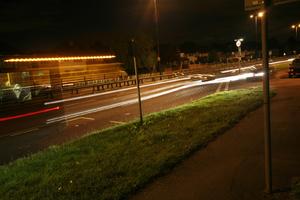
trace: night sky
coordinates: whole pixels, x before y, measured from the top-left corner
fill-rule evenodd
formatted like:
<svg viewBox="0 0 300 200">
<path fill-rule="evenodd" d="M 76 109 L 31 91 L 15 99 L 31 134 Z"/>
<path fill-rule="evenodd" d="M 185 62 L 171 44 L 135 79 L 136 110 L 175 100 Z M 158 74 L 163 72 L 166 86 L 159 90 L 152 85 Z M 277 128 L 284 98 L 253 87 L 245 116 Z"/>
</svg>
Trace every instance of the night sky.
<svg viewBox="0 0 300 200">
<path fill-rule="evenodd" d="M 95 41 L 100 41 L 104 36 L 119 37 L 122 35 L 132 35 L 140 31 L 154 33 L 153 0 L 36 0 L 1 0 L 0 15 L 0 43 L 9 45 L 19 49 L 27 49 L 36 50 L 52 48 L 63 42 L 70 41 L 74 41 L 84 43 L 91 43 Z M 160 38 L 162 43 L 179 43 L 185 41 L 195 41 L 201 44 L 209 44 L 213 42 L 227 42 L 241 36 L 249 41 L 254 39 L 254 22 L 249 19 L 249 12 L 244 11 L 244 0 L 160 0 Z M 282 41 L 286 40 L 294 34 L 290 28 L 291 24 L 300 22 L 300 2 L 274 7 L 271 14 L 270 33 L 271 37 L 275 37 Z"/>
</svg>

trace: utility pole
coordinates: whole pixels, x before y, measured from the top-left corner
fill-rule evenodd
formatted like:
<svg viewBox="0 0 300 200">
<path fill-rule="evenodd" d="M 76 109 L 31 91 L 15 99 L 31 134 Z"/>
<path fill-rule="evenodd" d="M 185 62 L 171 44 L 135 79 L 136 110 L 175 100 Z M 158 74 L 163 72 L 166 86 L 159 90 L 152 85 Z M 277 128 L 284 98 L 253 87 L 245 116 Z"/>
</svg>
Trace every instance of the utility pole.
<svg viewBox="0 0 300 200">
<path fill-rule="evenodd" d="M 256 60 L 259 56 L 258 49 L 258 17 L 259 16 L 255 15 L 255 37 L 256 41 L 254 42 L 256 42 L 255 47 L 255 54 Z"/>
<path fill-rule="evenodd" d="M 140 119 L 140 123 L 143 124 L 143 120 L 142 103 L 141 98 L 140 85 L 139 76 L 138 72 L 136 59 L 135 52 L 135 41 L 133 38 L 130 43 L 132 53 L 134 69 L 135 69 L 135 73 L 137 89 L 138 97 L 139 109 Z"/>
<path fill-rule="evenodd" d="M 156 39 L 157 53 L 157 65 L 156 70 L 159 71 L 160 75 L 162 75 L 162 73 L 160 65 L 161 60 L 160 55 L 160 49 L 159 32 L 159 4 L 158 0 L 154 0 L 155 18 L 155 35 Z"/>
<path fill-rule="evenodd" d="M 269 194 L 272 193 L 272 158 L 271 135 L 271 121 L 270 116 L 271 118 L 270 103 L 270 84 L 269 65 L 269 61 L 268 34 L 268 17 L 270 10 L 270 2 L 269 0 L 265 0 L 264 3 L 264 15 L 262 18 L 262 54 L 264 74 L 263 84 L 264 102 L 264 146 L 265 152 L 264 150 L 265 160 L 265 192 Z"/>
</svg>

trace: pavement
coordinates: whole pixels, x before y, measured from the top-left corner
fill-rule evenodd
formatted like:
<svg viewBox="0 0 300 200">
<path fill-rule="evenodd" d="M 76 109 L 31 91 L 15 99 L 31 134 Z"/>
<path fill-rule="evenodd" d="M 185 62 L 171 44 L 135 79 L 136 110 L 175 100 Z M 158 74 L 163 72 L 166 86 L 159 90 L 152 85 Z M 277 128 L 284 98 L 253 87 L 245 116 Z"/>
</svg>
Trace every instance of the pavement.
<svg viewBox="0 0 300 200">
<path fill-rule="evenodd" d="M 288 192 L 293 178 L 300 177 L 300 79 L 288 79 L 283 76 L 280 76 L 272 81 L 272 87 L 277 92 L 277 96 L 272 99 L 271 111 L 272 113 L 272 145 L 273 155 L 272 159 L 273 165 L 273 186 L 275 193 L 272 197 L 264 194 L 264 138 L 263 125 L 263 107 L 251 113 L 234 127 L 219 137 L 205 148 L 195 153 L 172 170 L 170 173 L 155 180 L 129 199 L 134 200 L 169 200 L 235 200 L 285 199 L 289 199 Z"/>
</svg>

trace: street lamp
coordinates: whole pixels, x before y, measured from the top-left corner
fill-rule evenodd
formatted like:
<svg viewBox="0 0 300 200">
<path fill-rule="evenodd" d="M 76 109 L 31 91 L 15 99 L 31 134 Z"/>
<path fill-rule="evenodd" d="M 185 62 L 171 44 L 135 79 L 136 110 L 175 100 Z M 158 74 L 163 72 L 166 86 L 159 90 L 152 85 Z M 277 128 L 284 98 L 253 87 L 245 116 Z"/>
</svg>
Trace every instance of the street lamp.
<svg viewBox="0 0 300 200">
<path fill-rule="evenodd" d="M 241 67 L 242 53 L 242 48 L 241 50 L 242 42 L 245 40 L 242 38 L 237 39 L 233 40 L 236 42 L 236 45 L 238 49 L 239 55 L 239 73 L 241 73 Z"/>
<path fill-rule="evenodd" d="M 296 25 L 292 25 L 291 28 L 294 29 L 295 29 L 296 39 L 297 41 L 298 37 L 298 28 L 300 28 L 300 24 Z"/>
<path fill-rule="evenodd" d="M 258 18 L 262 18 L 264 16 L 264 12 L 260 11 L 262 12 L 260 12 L 253 14 L 250 15 L 250 19 L 254 19 L 255 23 L 255 41 L 256 39 L 255 43 L 256 41 L 255 48 L 255 57 L 258 58 Z"/>
<path fill-rule="evenodd" d="M 160 49 L 159 32 L 159 3 L 158 1 L 160 0 L 154 0 L 154 7 L 155 11 L 154 9 L 155 15 L 155 26 L 156 32 L 155 30 L 156 35 L 156 39 L 157 51 L 157 66 L 156 71 L 157 69 L 160 73 L 161 76 L 162 73 L 160 67 L 160 60 L 161 62 L 160 53 Z"/>
</svg>

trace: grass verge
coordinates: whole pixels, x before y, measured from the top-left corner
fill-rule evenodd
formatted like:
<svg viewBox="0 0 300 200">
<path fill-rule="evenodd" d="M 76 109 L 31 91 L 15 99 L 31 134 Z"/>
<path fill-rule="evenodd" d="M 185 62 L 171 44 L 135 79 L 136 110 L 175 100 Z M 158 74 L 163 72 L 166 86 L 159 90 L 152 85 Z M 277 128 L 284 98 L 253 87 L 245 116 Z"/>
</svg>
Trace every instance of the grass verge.
<svg viewBox="0 0 300 200">
<path fill-rule="evenodd" d="M 8 165 L 0 167 L 0 199 L 69 199 L 118 199 L 125 198 L 131 193 L 135 191 L 156 177 L 168 171 L 194 151 L 199 149 L 235 124 L 249 112 L 262 105 L 262 89 L 253 88 L 246 90 L 231 91 L 212 95 L 182 106 L 147 116 L 144 125 L 141 126 L 136 122 L 104 130 L 68 144 L 52 147 L 44 151 L 23 159 L 18 160 Z"/>
<path fill-rule="evenodd" d="M 300 200 L 300 178 L 298 178 L 293 181 L 292 192 L 292 197 L 296 200 Z"/>
</svg>

